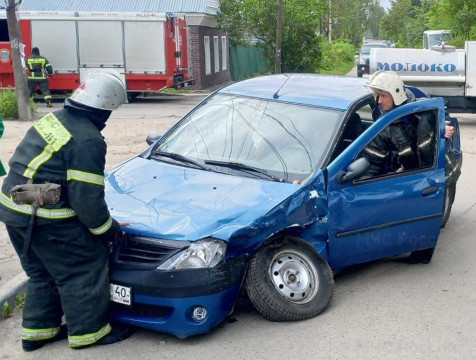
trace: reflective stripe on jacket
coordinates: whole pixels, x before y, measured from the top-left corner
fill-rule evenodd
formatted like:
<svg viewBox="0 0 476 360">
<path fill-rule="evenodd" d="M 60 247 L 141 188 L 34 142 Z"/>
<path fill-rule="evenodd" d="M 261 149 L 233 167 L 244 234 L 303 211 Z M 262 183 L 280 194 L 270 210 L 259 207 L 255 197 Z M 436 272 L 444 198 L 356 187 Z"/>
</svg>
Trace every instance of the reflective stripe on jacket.
<svg viewBox="0 0 476 360">
<path fill-rule="evenodd" d="M 90 112 L 66 108 L 46 115 L 34 123 L 18 146 L 10 162 L 10 172 L 3 182 L 2 191 L 0 195 L 0 220 L 11 226 L 27 226 L 32 209 L 30 205 L 18 205 L 13 202 L 10 196 L 11 189 L 16 185 L 23 184 L 30 180 L 34 183 L 41 183 L 48 182 L 61 184 L 61 197 L 56 205 L 45 205 L 39 208 L 37 214 L 39 224 L 43 224 L 53 221 L 62 221 L 70 219 L 76 216 L 94 235 L 101 235 L 109 231 L 114 224 L 104 199 L 104 172 L 106 149 L 106 145 L 100 131 L 91 119 L 96 115 Z"/>
<path fill-rule="evenodd" d="M 34 79 L 39 80 L 46 79 L 46 74 L 52 75 L 53 71 L 52 66 L 45 57 L 37 55 L 33 55 L 26 58 L 26 63 L 29 70 L 28 79 Z"/>
</svg>

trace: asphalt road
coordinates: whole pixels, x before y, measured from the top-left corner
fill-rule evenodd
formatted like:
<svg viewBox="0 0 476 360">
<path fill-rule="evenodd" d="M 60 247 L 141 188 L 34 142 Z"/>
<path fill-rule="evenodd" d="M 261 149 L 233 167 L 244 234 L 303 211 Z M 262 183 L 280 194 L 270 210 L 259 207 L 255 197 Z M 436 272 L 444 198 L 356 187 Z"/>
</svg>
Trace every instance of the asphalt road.
<svg viewBox="0 0 476 360">
<path fill-rule="evenodd" d="M 48 345 L 33 353 L 23 353 L 19 340 L 21 317 L 19 313 L 8 319 L 0 322 L 0 359 L 161 359 L 191 359 L 195 360 L 236 359 L 466 359 L 476 359 L 475 333 L 476 326 L 476 248 L 474 241 L 476 230 L 476 190 L 473 184 L 476 176 L 476 115 L 459 115 L 464 156 L 462 174 L 458 186 L 452 214 L 446 228 L 441 231 L 437 248 L 431 263 L 427 265 L 410 265 L 394 259 L 386 259 L 349 268 L 336 276 L 336 291 L 329 307 L 323 314 L 311 320 L 289 323 L 275 323 L 264 320 L 254 309 L 244 306 L 238 308 L 231 321 L 227 321 L 208 334 L 181 340 L 171 336 L 139 329 L 131 338 L 118 344 L 75 351 L 68 348 L 66 341 Z M 160 111 L 153 100 L 139 104 L 126 106 L 123 111 L 139 111 L 145 115 Z"/>
</svg>

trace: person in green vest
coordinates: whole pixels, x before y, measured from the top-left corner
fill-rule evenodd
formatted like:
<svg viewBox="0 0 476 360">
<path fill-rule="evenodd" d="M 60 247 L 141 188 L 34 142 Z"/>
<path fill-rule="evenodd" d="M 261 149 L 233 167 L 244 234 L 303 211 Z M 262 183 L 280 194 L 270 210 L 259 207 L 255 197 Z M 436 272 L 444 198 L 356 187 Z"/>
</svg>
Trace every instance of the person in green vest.
<svg viewBox="0 0 476 360">
<path fill-rule="evenodd" d="M 36 47 L 32 47 L 32 55 L 26 58 L 26 64 L 29 70 L 28 75 L 28 85 L 31 97 L 38 85 L 43 95 L 48 107 L 52 107 L 52 97 L 49 89 L 49 85 L 47 77 L 53 74 L 53 69 L 51 65 L 48 60 L 44 57 L 40 55 L 40 50 Z"/>
</svg>

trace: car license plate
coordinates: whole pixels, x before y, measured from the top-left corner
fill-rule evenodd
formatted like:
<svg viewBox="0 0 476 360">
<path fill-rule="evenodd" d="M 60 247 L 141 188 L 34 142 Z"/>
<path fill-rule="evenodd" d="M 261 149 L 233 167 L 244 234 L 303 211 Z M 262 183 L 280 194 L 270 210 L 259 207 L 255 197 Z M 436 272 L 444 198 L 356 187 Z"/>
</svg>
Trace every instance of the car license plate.
<svg viewBox="0 0 476 360">
<path fill-rule="evenodd" d="M 131 305 L 131 287 L 127 287 L 114 284 L 110 284 L 110 291 L 111 301 L 126 305 Z"/>
</svg>

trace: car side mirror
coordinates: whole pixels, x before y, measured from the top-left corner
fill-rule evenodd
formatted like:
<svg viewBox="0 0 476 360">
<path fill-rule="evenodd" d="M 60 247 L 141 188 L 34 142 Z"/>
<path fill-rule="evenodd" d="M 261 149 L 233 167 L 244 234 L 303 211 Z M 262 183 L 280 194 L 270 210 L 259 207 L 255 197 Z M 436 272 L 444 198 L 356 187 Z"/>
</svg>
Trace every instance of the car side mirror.
<svg viewBox="0 0 476 360">
<path fill-rule="evenodd" d="M 367 158 L 362 157 L 352 162 L 348 167 L 346 172 L 342 170 L 338 172 L 336 176 L 336 180 L 339 184 L 343 184 L 347 182 L 350 182 L 359 178 L 367 172 L 370 167 L 370 163 Z"/>
<path fill-rule="evenodd" d="M 152 133 L 147 136 L 146 141 L 148 145 L 152 145 L 154 143 L 162 137 L 162 134 L 154 133 Z"/>
<path fill-rule="evenodd" d="M 355 54 L 356 55 L 360 55 L 360 51 L 356 51 Z"/>
</svg>

